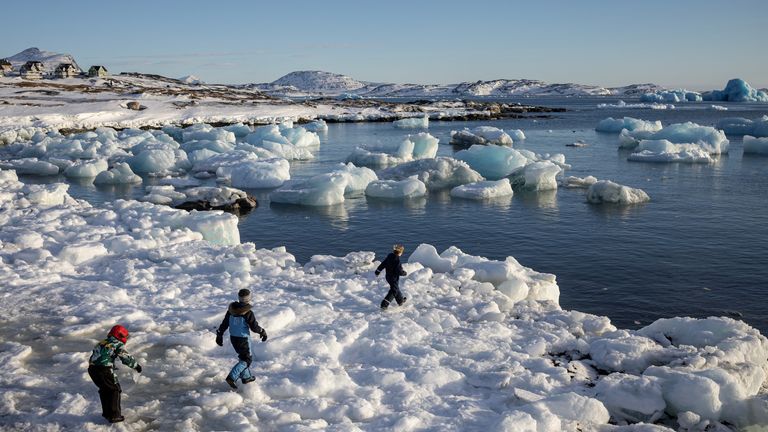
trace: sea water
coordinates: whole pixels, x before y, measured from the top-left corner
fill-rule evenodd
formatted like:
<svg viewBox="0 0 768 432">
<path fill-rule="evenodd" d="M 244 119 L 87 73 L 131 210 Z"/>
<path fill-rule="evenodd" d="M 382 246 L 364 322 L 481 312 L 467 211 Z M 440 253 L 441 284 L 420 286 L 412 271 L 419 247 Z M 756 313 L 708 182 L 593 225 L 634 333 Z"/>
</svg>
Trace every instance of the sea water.
<svg viewBox="0 0 768 432">
<path fill-rule="evenodd" d="M 497 259 L 513 256 L 524 266 L 557 275 L 562 307 L 607 316 L 619 327 L 637 328 L 662 317 L 683 316 L 703 317 L 724 315 L 739 318 L 768 334 L 768 295 L 768 259 L 765 254 L 768 237 L 768 158 L 742 154 L 742 138 L 731 136 L 730 154 L 719 157 L 710 165 L 628 163 L 628 151 L 618 150 L 618 134 L 596 133 L 593 128 L 601 118 L 629 116 L 668 124 L 687 121 L 713 126 L 719 118 L 739 116 L 753 119 L 768 113 L 767 104 L 723 104 L 729 111 L 715 111 L 707 103 L 681 104 L 673 110 L 623 109 L 597 109 L 597 103 L 616 103 L 602 98 L 543 98 L 521 102 L 567 108 L 549 117 L 465 122 L 430 122 L 428 132 L 440 139 L 439 155 L 450 156 L 460 149 L 449 145 L 451 131 L 485 124 L 507 129 L 523 129 L 528 138 L 513 145 L 540 153 L 564 153 L 572 168 L 564 174 L 582 177 L 589 175 L 645 190 L 652 197 L 649 203 L 635 206 L 593 205 L 586 203 L 586 190 L 570 189 L 542 192 L 516 192 L 514 197 L 484 202 L 452 199 L 447 191 L 431 193 L 424 198 L 395 202 L 356 196 L 337 206 L 315 208 L 269 203 L 269 191 L 251 190 L 261 206 L 240 220 L 241 239 L 262 248 L 285 246 L 302 263 L 315 254 L 343 255 L 351 251 L 370 250 L 381 260 L 395 242 L 406 245 L 405 256 L 421 243 L 431 243 L 441 251 L 452 244 L 471 254 Z M 329 132 L 321 134 L 321 145 L 314 161 L 291 163 L 291 178 L 304 178 L 331 170 L 358 146 L 400 142 L 409 131 L 394 129 L 390 123 L 329 124 Z M 97 188 L 86 182 L 72 185 L 69 193 L 97 204 L 109 200 L 142 196 L 141 187 Z M 580 139 L 587 147 L 567 147 Z M 418 304 L 418 292 L 407 293 Z"/>
</svg>

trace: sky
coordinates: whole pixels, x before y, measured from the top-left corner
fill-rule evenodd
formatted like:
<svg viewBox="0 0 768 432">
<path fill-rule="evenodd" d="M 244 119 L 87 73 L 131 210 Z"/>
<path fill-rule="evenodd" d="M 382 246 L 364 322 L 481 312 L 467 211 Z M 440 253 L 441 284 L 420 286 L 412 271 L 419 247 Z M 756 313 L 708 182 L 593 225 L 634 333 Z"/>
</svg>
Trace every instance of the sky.
<svg viewBox="0 0 768 432">
<path fill-rule="evenodd" d="M 722 88 L 729 78 L 741 77 L 756 87 L 768 87 L 768 61 L 763 44 L 768 40 L 768 0 L 682 0 L 604 1 L 582 0 L 492 1 L 309 1 L 178 1 L 174 0 L 90 1 L 3 2 L 2 8 L 3 24 L 0 28 L 0 57 L 10 56 L 30 47 L 73 55 L 81 67 L 102 63 L 112 72 L 139 72 L 159 74 L 175 78 L 192 74 L 209 83 L 267 83 L 295 70 L 321 70 L 345 74 L 361 81 L 441 84 L 504 78 L 523 78 L 608 86 L 653 82 L 661 85 L 701 90 Z"/>
</svg>

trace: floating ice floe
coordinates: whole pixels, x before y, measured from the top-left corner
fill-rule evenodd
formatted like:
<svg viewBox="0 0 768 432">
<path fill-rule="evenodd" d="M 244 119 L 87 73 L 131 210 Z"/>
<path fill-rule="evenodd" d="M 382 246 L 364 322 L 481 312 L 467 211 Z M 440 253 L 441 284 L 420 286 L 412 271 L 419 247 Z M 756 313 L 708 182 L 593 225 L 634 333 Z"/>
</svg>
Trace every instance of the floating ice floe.
<svg viewBox="0 0 768 432">
<path fill-rule="evenodd" d="M 404 140 L 395 146 L 390 145 L 375 147 L 358 147 L 347 157 L 347 161 L 359 166 L 381 166 L 394 165 L 418 159 L 434 158 L 437 153 L 439 140 L 428 133 L 423 132 L 421 133 L 407 136 Z"/>
<path fill-rule="evenodd" d="M 651 200 L 647 193 L 640 189 L 633 188 L 615 183 L 607 180 L 601 180 L 592 184 L 587 191 L 587 202 L 595 204 L 609 203 L 626 205 L 642 203 Z"/>
<path fill-rule="evenodd" d="M 273 188 L 282 186 L 284 182 L 290 180 L 290 165 L 287 160 L 280 158 L 274 158 L 272 159 L 259 159 L 243 160 L 231 163 L 218 167 L 215 172 L 217 180 L 229 183 L 232 187 L 239 188 L 249 188 L 258 189 Z"/>
<path fill-rule="evenodd" d="M 702 97 L 701 93 L 687 90 L 685 89 L 675 89 L 671 90 L 664 90 L 650 93 L 646 93 L 640 96 L 640 102 L 665 103 L 696 102 L 702 101 Z"/>
<path fill-rule="evenodd" d="M 728 109 L 727 107 L 720 105 L 716 105 L 712 104 L 714 105 L 710 105 L 709 109 L 715 111 L 727 111 Z"/>
<path fill-rule="evenodd" d="M 80 160 L 75 162 L 64 170 L 64 175 L 71 178 L 95 178 L 100 173 L 108 169 L 108 164 L 106 160 L 102 159 L 93 159 L 89 160 Z"/>
<path fill-rule="evenodd" d="M 407 199 L 421 197 L 427 194 L 427 190 L 425 184 L 416 177 L 412 177 L 401 180 L 379 180 L 369 183 L 365 191 L 366 196 L 375 198 L 394 199 Z"/>
<path fill-rule="evenodd" d="M 513 176 L 512 181 L 512 186 L 528 190 L 539 191 L 552 190 L 557 189 L 557 182 L 556 177 L 564 170 L 557 164 L 550 160 L 542 160 L 527 164 L 522 170 L 518 170 Z"/>
<path fill-rule="evenodd" d="M 651 140 L 655 141 L 664 140 L 674 144 L 690 144 L 685 148 L 693 148 L 690 146 L 696 146 L 705 152 L 714 155 L 724 154 L 728 152 L 729 145 L 729 141 L 723 131 L 707 126 L 703 126 L 690 122 L 668 125 L 657 132 L 641 131 L 634 131 L 622 130 L 619 138 L 621 147 L 626 148 L 634 148 L 638 146 L 642 140 Z M 653 144 L 652 145 L 658 146 L 661 144 Z"/>
<path fill-rule="evenodd" d="M 759 138 L 747 135 L 743 139 L 744 150 L 744 154 L 757 154 L 768 155 L 768 138 Z"/>
<path fill-rule="evenodd" d="M 240 244 L 236 217 L 218 212 L 187 212 L 147 203 L 118 200 L 97 208 L 68 196 L 65 185 L 24 185 L 13 172 L 0 171 L 0 267 L 4 276 L 0 289 L 5 305 L 0 347 L 4 418 L 24 428 L 49 430 L 94 428 L 97 389 L 82 375 L 86 348 L 71 339 L 98 341 L 113 323 L 104 324 L 104 310 L 133 333 L 128 347 L 145 367 L 143 374 L 125 382 L 123 407 L 128 415 L 151 419 L 157 428 L 221 429 L 502 430 L 538 431 L 671 432 L 668 427 L 720 431 L 759 429 L 768 422 L 768 400 L 761 388 L 766 382 L 768 339 L 745 323 L 727 318 L 676 318 L 659 320 L 639 330 L 618 330 L 608 318 L 560 308 L 557 278 L 520 265 L 512 256 L 495 261 L 451 247 L 440 253 L 431 245 L 420 245 L 403 262 L 408 275 L 400 280 L 410 305 L 396 315 L 372 313 L 380 299 L 372 289 L 386 291 L 386 282 L 371 275 L 378 264 L 372 252 L 356 251 L 340 257 L 316 255 L 303 267 L 283 248 L 259 249 L 252 243 Z M 233 391 L 222 381 L 234 357 L 231 348 L 216 348 L 212 330 L 240 288 L 250 288 L 259 307 L 257 318 L 270 334 L 268 342 L 253 344 L 256 382 Z M 57 380 L 41 380 L 50 364 L 29 360 L 48 347 L 57 347 L 51 359 L 57 368 Z M 36 332 L 16 331 L 31 319 L 36 321 Z M 62 320 L 50 320 L 51 303 Z M 24 383 L 35 383 L 33 393 Z"/>
<path fill-rule="evenodd" d="M 495 145 L 473 145 L 468 149 L 459 151 L 453 156 L 457 159 L 465 162 L 484 177 L 488 179 L 497 180 L 508 176 L 529 163 L 529 159 L 524 154 L 517 150 L 510 147 Z"/>
<path fill-rule="evenodd" d="M 642 140 L 636 148 L 634 153 L 630 154 L 628 160 L 632 161 L 647 162 L 658 162 L 665 163 L 669 162 L 692 163 L 711 163 L 713 160 L 709 153 L 697 144 L 683 143 L 685 144 L 676 144 L 664 139 L 659 140 Z"/>
<path fill-rule="evenodd" d="M 620 99 L 617 103 L 613 104 L 605 103 L 601 103 L 597 105 L 597 109 L 642 109 L 663 110 L 667 110 L 676 109 L 675 105 L 671 104 L 655 103 L 627 103 Z"/>
<path fill-rule="evenodd" d="M 143 178 L 133 173 L 130 167 L 127 163 L 117 163 L 113 168 L 99 173 L 94 180 L 95 184 L 113 185 L 118 184 L 124 184 L 141 183 Z"/>
<path fill-rule="evenodd" d="M 589 176 L 581 178 L 573 176 L 569 176 L 564 178 L 561 182 L 561 186 L 568 188 L 588 188 L 599 180 L 593 176 Z"/>
<path fill-rule="evenodd" d="M 392 125 L 396 128 L 406 129 L 417 128 L 421 128 L 425 129 L 429 127 L 429 117 L 425 115 L 422 117 L 406 118 L 394 121 Z"/>
<path fill-rule="evenodd" d="M 733 135 L 750 135 L 756 137 L 768 137 L 768 115 L 754 120 L 738 117 L 723 118 L 716 123 L 716 128 L 723 130 L 726 134 Z"/>
<path fill-rule="evenodd" d="M 19 174 L 25 174 L 41 176 L 58 175 L 59 171 L 59 167 L 49 162 L 40 160 L 36 158 L 24 158 L 20 159 L 16 159 L 0 161 L 0 168 L 14 170 Z"/>
<path fill-rule="evenodd" d="M 634 131 L 646 131 L 653 132 L 661 130 L 663 128 L 661 121 L 650 121 L 638 119 L 630 117 L 626 117 L 619 119 L 615 119 L 611 116 L 600 121 L 596 127 L 595 130 L 599 132 L 605 132 L 618 133 L 625 129 L 631 132 Z"/>
<path fill-rule="evenodd" d="M 270 194 L 271 202 L 311 206 L 328 206 L 343 203 L 347 194 L 367 191 L 370 183 L 377 181 L 377 175 L 370 169 L 363 167 L 357 167 L 349 163 L 332 172 L 318 175 L 307 179 L 293 181 L 285 184 Z"/>
<path fill-rule="evenodd" d="M 430 159 L 422 159 L 406 163 L 393 167 L 385 169 L 378 173 L 380 179 L 387 180 L 404 180 L 410 177 L 415 176 L 426 185 L 428 190 L 435 190 L 455 187 L 464 184 L 485 180 L 478 172 L 474 170 L 465 162 L 448 157 L 437 157 Z"/>
<path fill-rule="evenodd" d="M 490 144 L 511 146 L 513 143 L 512 137 L 501 129 L 489 126 L 479 126 L 472 129 L 465 128 L 460 131 L 451 131 L 451 140 L 449 144 L 468 147 L 474 145 L 485 145 Z"/>
<path fill-rule="evenodd" d="M 328 126 L 326 122 L 321 119 L 313 121 L 302 126 L 308 131 L 316 133 L 321 132 L 328 132 Z"/>
<path fill-rule="evenodd" d="M 467 184 L 453 188 L 450 193 L 452 197 L 465 199 L 480 200 L 492 199 L 500 197 L 513 196 L 513 191 L 509 179 L 504 178 L 496 181 L 486 181 Z"/>
<path fill-rule="evenodd" d="M 729 80 L 723 90 L 714 90 L 703 93 L 703 100 L 708 101 L 746 102 L 768 102 L 768 94 L 764 91 L 753 89 L 746 81 L 737 78 Z"/>
</svg>

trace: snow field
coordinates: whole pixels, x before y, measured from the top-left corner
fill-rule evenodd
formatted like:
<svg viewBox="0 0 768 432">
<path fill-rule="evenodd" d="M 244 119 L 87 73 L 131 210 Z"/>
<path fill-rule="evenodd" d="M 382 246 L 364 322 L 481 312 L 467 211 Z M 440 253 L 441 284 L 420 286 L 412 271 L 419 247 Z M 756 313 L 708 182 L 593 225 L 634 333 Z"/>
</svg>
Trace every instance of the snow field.
<svg viewBox="0 0 768 432">
<path fill-rule="evenodd" d="M 121 370 L 125 429 L 246 430 L 452 430 L 619 431 L 671 429 L 637 422 L 657 421 L 672 428 L 703 424 L 740 427 L 764 424 L 768 399 L 758 393 L 768 371 L 768 340 L 746 324 L 727 318 L 660 320 L 640 330 L 617 330 L 607 318 L 560 309 L 556 277 L 521 266 L 512 256 L 498 261 L 470 255 L 453 246 L 440 253 L 431 245 L 420 245 L 407 257 L 408 276 L 400 281 L 410 303 L 394 313 L 378 311 L 377 304 L 387 289 L 385 281 L 371 274 L 377 263 L 373 252 L 353 252 L 344 257 L 316 256 L 302 267 L 285 249 L 263 250 L 251 243 L 239 244 L 235 217 L 217 212 L 186 212 L 134 201 L 118 201 L 99 209 L 68 196 L 65 185 L 24 185 L 11 170 L 0 172 L 0 255 L 0 268 L 5 276 L 0 293 L 5 303 L 0 348 L 3 422 L 18 430 L 107 430 L 99 414 L 98 392 L 84 372 L 91 347 L 117 321 L 133 333 L 127 347 L 145 368 L 141 376 Z M 253 342 L 255 382 L 231 392 L 222 380 L 237 357 L 227 341 L 222 349 L 215 345 L 213 332 L 239 288 L 253 290 L 255 316 L 271 335 L 267 343 Z M 635 426 L 610 426 L 609 419 Z"/>
</svg>

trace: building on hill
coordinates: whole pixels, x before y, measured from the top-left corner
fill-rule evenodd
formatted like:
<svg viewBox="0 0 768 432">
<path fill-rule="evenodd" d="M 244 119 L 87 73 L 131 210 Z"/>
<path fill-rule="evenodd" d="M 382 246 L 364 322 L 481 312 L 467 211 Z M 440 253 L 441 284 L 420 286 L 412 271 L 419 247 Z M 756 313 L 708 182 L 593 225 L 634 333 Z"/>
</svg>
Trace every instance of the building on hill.
<svg viewBox="0 0 768 432">
<path fill-rule="evenodd" d="M 43 79 L 44 67 L 43 63 L 36 61 L 27 61 L 20 69 L 20 74 L 22 78 L 32 80 Z"/>
<path fill-rule="evenodd" d="M 6 59 L 0 59 L 0 76 L 2 76 L 6 75 L 11 72 L 12 72 L 13 68 L 11 63 Z"/>
<path fill-rule="evenodd" d="M 104 66 L 98 65 L 94 65 L 89 68 L 88 75 L 90 77 L 104 77 L 109 75 L 108 71 L 107 70 Z"/>
<path fill-rule="evenodd" d="M 54 74 L 56 78 L 71 78 L 76 77 L 80 74 L 78 70 L 72 63 L 60 63 L 56 68 Z"/>
</svg>

